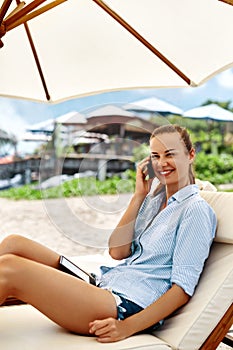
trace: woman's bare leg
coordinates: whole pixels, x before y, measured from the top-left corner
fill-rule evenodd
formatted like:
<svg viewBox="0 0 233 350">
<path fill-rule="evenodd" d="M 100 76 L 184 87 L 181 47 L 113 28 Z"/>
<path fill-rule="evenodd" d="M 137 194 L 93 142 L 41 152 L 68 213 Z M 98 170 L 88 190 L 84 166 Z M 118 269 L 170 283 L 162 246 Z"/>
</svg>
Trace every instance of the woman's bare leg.
<svg viewBox="0 0 233 350">
<path fill-rule="evenodd" d="M 52 320 L 61 326 L 71 331 L 84 334 L 88 334 L 88 326 L 89 322 L 97 319 L 102 319 L 108 317 L 116 317 L 117 313 L 114 297 L 107 291 L 91 285 L 82 281 L 77 278 L 40 263 L 11 254 L 5 254 L 0 257 L 0 304 L 4 301 L 7 296 L 11 295 L 32 305 Z"/>
<path fill-rule="evenodd" d="M 57 268 L 59 260 L 59 254 L 46 247 L 41 244 L 22 236 L 18 235 L 10 235 L 3 240 L 0 244 L 0 256 L 7 254 L 12 254 L 26 258 L 47 265 Z"/>
</svg>

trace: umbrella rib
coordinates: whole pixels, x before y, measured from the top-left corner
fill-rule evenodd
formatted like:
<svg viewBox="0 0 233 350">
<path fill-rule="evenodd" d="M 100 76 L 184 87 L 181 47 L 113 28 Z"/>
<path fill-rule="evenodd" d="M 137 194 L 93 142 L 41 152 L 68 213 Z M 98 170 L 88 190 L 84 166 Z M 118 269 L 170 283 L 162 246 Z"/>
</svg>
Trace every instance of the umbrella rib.
<svg viewBox="0 0 233 350">
<path fill-rule="evenodd" d="M 31 47 L 32 51 L 36 64 L 41 80 L 44 90 L 47 100 L 49 101 L 51 98 L 49 93 L 48 90 L 44 76 L 39 59 L 38 55 L 37 54 L 36 50 L 31 34 L 27 23 L 24 23 L 24 25 L 29 42 Z"/>
<path fill-rule="evenodd" d="M 28 26 L 27 21 L 41 14 L 62 3 L 68 0 L 56 0 L 40 9 L 35 11 L 30 14 L 27 14 L 46 0 L 38 0 L 33 3 L 27 6 L 23 9 L 16 12 L 8 17 L 4 24 L 5 29 L 8 31 L 12 29 L 21 24 L 24 24 L 25 29 L 31 48 L 36 64 L 45 94 L 48 101 L 51 99 L 43 72 L 39 59 L 32 37 Z M 12 0 L 5 0 L 5 3 L 9 4 Z M 20 4 L 20 0 L 16 0 L 18 7 Z M 6 4 L 4 10 L 4 16 L 7 10 L 5 10 Z M 0 40 L 0 47 L 3 47 Z M 0 14 L 2 14 L 2 8 Z"/>
<path fill-rule="evenodd" d="M 8 26 L 9 26 L 15 22 L 19 19 L 27 14 L 33 10 L 47 0 L 37 0 L 35 1 L 34 1 L 28 5 L 24 7 L 11 16 L 6 20 L 5 21 L 5 25 Z M 17 0 L 17 2 L 19 6 L 19 2 Z"/>
<path fill-rule="evenodd" d="M 39 9 L 32 12 L 33 13 L 27 14 L 12 23 L 9 24 L 9 21 L 8 24 L 6 26 L 6 31 L 9 31 L 22 24 L 38 16 L 61 4 L 68 0 L 56 0 L 51 3 L 46 5 Z"/>
<path fill-rule="evenodd" d="M 99 6 L 112 17 L 128 31 L 138 40 L 151 51 L 158 57 L 168 66 L 178 75 L 189 85 L 194 86 L 195 84 L 178 68 L 169 60 L 159 51 L 152 45 L 142 36 L 131 26 L 121 17 L 106 4 L 101 0 L 92 0 Z"/>
<path fill-rule="evenodd" d="M 224 2 L 230 5 L 233 5 L 233 0 L 218 0 Z"/>
<path fill-rule="evenodd" d="M 4 20 L 5 21 L 11 17 L 16 13 L 22 9 L 25 5 L 25 2 L 20 2 L 17 6 Z"/>
<path fill-rule="evenodd" d="M 0 10 L 0 25 L 1 25 L 6 13 L 7 13 L 8 10 L 13 0 L 5 0 Z"/>
</svg>

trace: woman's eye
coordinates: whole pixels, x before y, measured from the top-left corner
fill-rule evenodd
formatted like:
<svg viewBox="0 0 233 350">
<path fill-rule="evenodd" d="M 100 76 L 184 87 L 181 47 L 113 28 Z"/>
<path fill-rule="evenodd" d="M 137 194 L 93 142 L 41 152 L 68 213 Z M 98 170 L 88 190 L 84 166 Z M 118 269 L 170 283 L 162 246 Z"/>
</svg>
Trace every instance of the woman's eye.
<svg viewBox="0 0 233 350">
<path fill-rule="evenodd" d="M 151 159 L 154 160 L 159 158 L 159 156 L 157 155 L 151 155 Z"/>
</svg>

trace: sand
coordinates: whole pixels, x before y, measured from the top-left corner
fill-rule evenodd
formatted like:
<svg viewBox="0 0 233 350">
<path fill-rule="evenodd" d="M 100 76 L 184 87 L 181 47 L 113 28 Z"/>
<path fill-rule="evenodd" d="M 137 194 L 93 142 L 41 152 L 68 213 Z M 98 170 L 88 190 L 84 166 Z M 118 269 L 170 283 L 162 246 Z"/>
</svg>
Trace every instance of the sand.
<svg viewBox="0 0 233 350">
<path fill-rule="evenodd" d="M 66 199 L 62 198 L 57 200 L 27 201 L 22 200 L 18 201 L 14 201 L 0 198 L 1 217 L 0 238 L 1 239 L 10 234 L 20 234 L 40 242 L 62 254 L 72 256 L 102 253 L 106 250 L 109 235 L 116 225 L 128 204 L 131 194 L 124 194 L 119 196 L 114 195 L 70 198 Z"/>
<path fill-rule="evenodd" d="M 69 256 L 74 256 L 96 254 L 102 254 L 106 251 L 108 238 L 127 206 L 131 196 L 130 194 L 122 194 L 118 196 L 114 195 L 86 197 L 79 197 L 66 199 L 62 198 L 57 200 L 27 201 L 15 201 L 4 199 L 0 199 L 1 217 L 0 240 L 10 234 L 20 234 L 33 239 L 53 249 L 61 254 Z M 229 350 L 232 348 L 221 343 L 217 350 Z"/>
</svg>

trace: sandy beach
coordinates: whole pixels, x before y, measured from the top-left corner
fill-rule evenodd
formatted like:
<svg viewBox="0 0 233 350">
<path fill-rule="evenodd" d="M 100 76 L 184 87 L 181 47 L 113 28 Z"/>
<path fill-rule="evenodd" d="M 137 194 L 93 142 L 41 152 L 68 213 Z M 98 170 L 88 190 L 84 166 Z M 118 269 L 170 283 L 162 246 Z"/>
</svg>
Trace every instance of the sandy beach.
<svg viewBox="0 0 233 350">
<path fill-rule="evenodd" d="M 127 206 L 131 196 L 130 194 L 122 194 L 118 196 L 116 195 L 71 198 L 67 199 L 63 198 L 55 200 L 29 201 L 15 201 L 4 199 L 0 199 L 1 217 L 0 240 L 10 234 L 20 234 L 40 242 L 62 254 L 69 256 L 74 256 L 96 254 L 103 254 L 107 247 L 108 238 Z M 221 343 L 217 350 L 229 350 L 232 348 Z"/>
<path fill-rule="evenodd" d="M 44 244 L 60 253 L 73 256 L 101 253 L 105 252 L 109 235 L 114 228 L 128 204 L 131 194 L 125 194 L 118 196 L 114 195 L 89 197 L 63 198 L 54 200 L 50 200 L 14 201 L 6 199 L 0 199 L 1 216 L 0 239 L 10 234 L 20 234 L 33 239 Z"/>
</svg>

